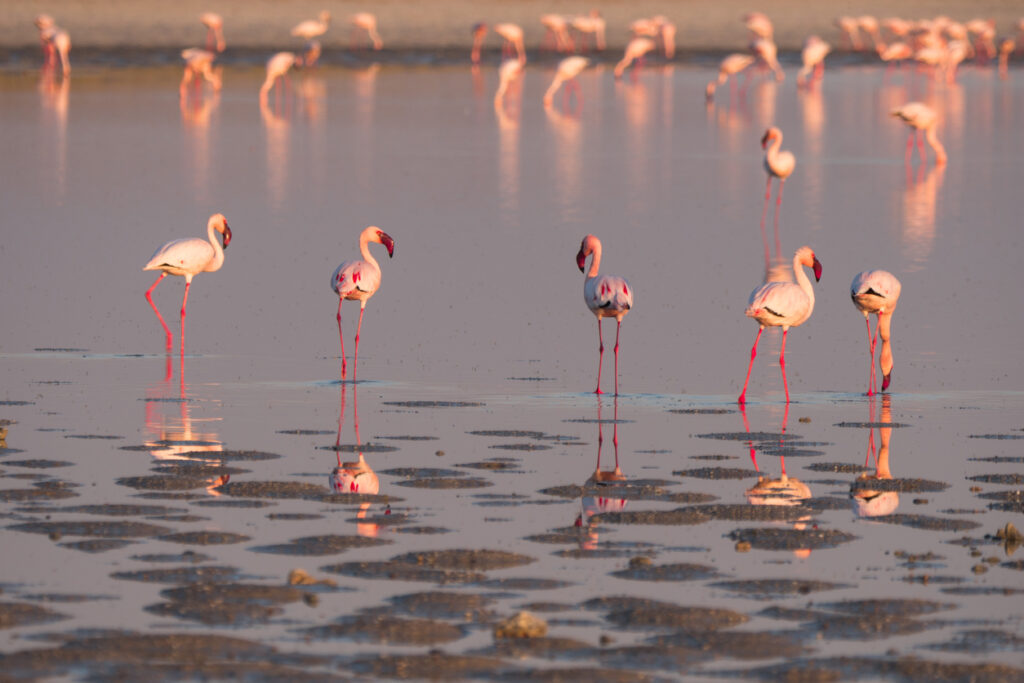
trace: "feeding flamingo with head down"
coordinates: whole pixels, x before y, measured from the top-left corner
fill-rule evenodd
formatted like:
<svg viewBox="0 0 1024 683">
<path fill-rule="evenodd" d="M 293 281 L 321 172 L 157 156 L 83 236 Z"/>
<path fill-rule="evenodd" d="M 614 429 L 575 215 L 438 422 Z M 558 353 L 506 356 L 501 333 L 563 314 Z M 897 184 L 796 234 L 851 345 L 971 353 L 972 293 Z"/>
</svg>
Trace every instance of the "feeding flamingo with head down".
<svg viewBox="0 0 1024 683">
<path fill-rule="evenodd" d="M 850 293 L 853 303 L 864 315 L 867 327 L 871 361 L 867 396 L 874 395 L 875 380 L 874 355 L 877 338 L 881 336 L 882 342 L 880 365 L 883 376 L 881 391 L 886 390 L 890 386 L 893 362 L 890 338 L 892 314 L 900 296 L 901 282 L 889 272 L 882 270 L 869 270 L 857 274 L 852 281 Z M 877 315 L 876 329 L 873 337 L 871 331 L 869 317 L 872 313 Z"/>
<path fill-rule="evenodd" d="M 615 79 L 619 79 L 625 70 L 635 61 L 639 64 L 645 55 L 657 47 L 654 41 L 645 37 L 633 38 L 627 45 L 623 58 L 617 63 L 613 70 Z M 635 77 L 636 72 L 635 67 L 633 73 Z"/>
<path fill-rule="evenodd" d="M 749 67 L 755 61 L 755 57 L 751 55 L 743 53 L 735 53 L 727 56 L 722 60 L 719 66 L 719 71 L 717 79 L 709 82 L 706 87 L 706 100 L 709 102 L 713 99 L 716 89 L 720 86 L 726 83 L 730 76 L 735 76 Z M 731 92 L 735 92 L 735 78 L 730 82 Z"/>
<path fill-rule="evenodd" d="M 947 155 L 943 146 L 936 136 L 936 128 L 938 121 L 938 114 L 930 107 L 920 102 L 911 102 L 891 111 L 891 115 L 900 119 L 911 128 L 907 142 L 905 160 L 908 164 L 911 158 L 914 134 L 918 133 L 918 145 L 919 155 L 922 163 L 926 162 L 924 143 L 926 139 L 935 152 L 937 165 L 941 166 L 947 164 Z"/>
<path fill-rule="evenodd" d="M 345 355 L 341 323 L 341 308 L 344 300 L 358 300 L 361 305 L 355 341 L 353 383 L 356 379 L 361 325 L 367 301 L 372 297 L 379 287 L 381 276 L 379 264 L 370 252 L 368 245 L 372 242 L 383 244 L 387 250 L 390 259 L 393 255 L 395 240 L 375 225 L 362 230 L 358 244 L 363 259 L 346 261 L 340 264 L 334 272 L 331 279 L 331 287 L 339 298 L 337 317 L 342 364 L 341 379 L 345 378 L 347 365 Z"/>
<path fill-rule="evenodd" d="M 766 326 L 781 326 L 783 331 L 782 343 L 779 360 L 785 389 L 786 403 L 790 402 L 785 372 L 785 345 L 788 329 L 801 324 L 809 318 L 813 311 L 815 299 L 813 288 L 802 266 L 812 267 L 816 281 L 820 281 L 822 266 L 810 246 L 803 246 L 796 251 L 793 261 L 793 268 L 797 282 L 769 282 L 757 288 L 751 293 L 745 315 L 755 319 L 761 325 L 751 351 L 750 361 L 743 389 L 738 399 L 739 404 L 744 404 L 746 391 L 760 336 Z"/>
<path fill-rule="evenodd" d="M 580 272 L 584 271 L 587 256 L 592 255 L 591 266 L 586 275 L 584 290 L 585 302 L 597 319 L 599 334 L 599 363 L 596 393 L 601 395 L 600 384 L 604 348 L 601 327 L 602 317 L 613 317 L 617 320 L 616 340 L 614 349 L 615 361 L 615 395 L 618 395 L 618 373 L 619 333 L 622 319 L 633 307 L 633 291 L 625 279 L 615 276 L 598 274 L 602 255 L 602 246 L 600 240 L 592 235 L 587 235 L 583 240 L 576 259 Z"/>
<path fill-rule="evenodd" d="M 355 32 L 359 29 L 366 31 L 371 42 L 374 50 L 381 50 L 383 46 L 382 40 L 377 30 L 377 18 L 375 14 L 368 12 L 361 12 L 353 15 L 349 18 L 349 22 L 352 26 L 353 32 L 351 39 L 352 44 L 355 45 Z"/>
<path fill-rule="evenodd" d="M 802 59 L 802 66 L 797 76 L 797 83 L 798 87 L 806 86 L 811 89 L 816 80 L 821 80 L 824 72 L 824 59 L 831 50 L 831 46 L 816 35 L 812 35 L 807 38 L 804 44 L 801 55 Z"/>
<path fill-rule="evenodd" d="M 218 14 L 211 12 L 206 12 L 200 15 L 200 21 L 207 29 L 206 45 L 206 50 L 210 51 L 223 52 L 226 46 L 223 31 L 223 18 Z"/>
<path fill-rule="evenodd" d="M 179 239 L 166 243 L 155 252 L 143 270 L 159 270 L 163 271 L 154 283 L 146 292 L 146 297 L 164 329 L 166 336 L 166 347 L 169 352 L 172 345 L 172 334 L 152 299 L 151 293 L 167 274 L 183 276 L 186 282 L 180 315 L 181 356 L 184 356 L 186 306 L 192 277 L 201 272 L 213 272 L 220 269 L 224 261 L 224 251 L 228 246 L 232 238 L 232 233 L 223 214 L 211 215 L 208 222 L 208 240 L 197 238 Z M 221 233 L 223 244 L 219 243 L 216 238 L 217 233 Z"/>
<path fill-rule="evenodd" d="M 566 94 L 574 85 L 577 95 L 577 100 L 581 99 L 579 86 L 574 79 L 589 65 L 590 61 L 587 57 L 575 55 L 563 59 L 559 64 L 554 78 L 548 89 L 543 96 L 543 102 L 546 107 L 552 105 L 554 95 L 562 84 L 566 82 Z"/>
</svg>

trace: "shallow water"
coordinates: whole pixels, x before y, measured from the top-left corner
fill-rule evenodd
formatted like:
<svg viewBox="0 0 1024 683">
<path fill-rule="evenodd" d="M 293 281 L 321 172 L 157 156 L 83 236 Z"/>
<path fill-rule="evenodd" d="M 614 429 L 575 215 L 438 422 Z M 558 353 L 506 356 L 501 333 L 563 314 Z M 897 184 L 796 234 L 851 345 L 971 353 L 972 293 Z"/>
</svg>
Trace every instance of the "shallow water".
<svg viewBox="0 0 1024 683">
<path fill-rule="evenodd" d="M 967 675 L 1009 676 L 982 665 L 1021 666 L 1021 556 L 989 536 L 1011 521 L 1020 528 L 1021 410 L 1024 405 L 1017 201 L 1024 142 L 1016 132 L 1024 95 L 1018 72 L 1002 83 L 990 72 L 966 68 L 954 87 L 862 65 L 830 70 L 819 93 L 757 80 L 743 98 L 703 105 L 707 67 L 649 68 L 619 84 L 600 66 L 581 77 L 582 105 L 539 106 L 552 69 L 532 66 L 499 116 L 492 105 L 496 70 L 390 65 L 359 70 L 328 67 L 293 78 L 293 97 L 257 106 L 258 70 L 229 69 L 222 94 L 178 105 L 176 69 L 81 69 L 67 90 L 20 73 L 3 75 L 4 238 L 0 246 L 0 419 L 13 420 L 0 458 L 4 604 L 42 606 L 66 618 L 0 629 L 8 669 L 32 675 L 104 671 L 97 663 L 33 665 L 17 653 L 115 629 L 152 635 L 214 633 L 276 648 L 267 679 L 306 672 L 398 676 L 389 655 L 425 655 L 431 646 L 476 660 L 414 660 L 449 677 L 525 677 L 531 670 L 604 666 L 656 676 L 725 672 L 768 677 L 799 656 L 846 678 L 915 678 L 931 664 L 965 663 Z M 809 243 L 825 266 L 812 319 L 788 335 L 787 371 L 793 402 L 786 412 L 778 368 L 779 333 L 764 333 L 743 415 L 735 405 L 756 329 L 743 315 L 746 297 L 763 279 L 761 134 L 774 122 L 798 159 L 780 213 L 781 256 Z M 154 279 L 140 267 L 164 240 L 202 235 L 205 219 L 223 211 L 235 233 L 222 271 L 197 276 L 189 298 L 187 356 L 164 357 L 162 333 L 142 295 Z M 588 231 L 604 240 L 602 271 L 625 275 L 636 290 L 636 307 L 621 326 L 621 397 L 594 397 L 594 329 L 573 257 Z M 356 256 L 358 231 L 374 223 L 396 238 L 395 258 L 382 260 L 382 287 L 366 307 L 357 385 L 338 383 L 336 301 L 327 279 L 339 261 Z M 865 325 L 846 294 L 854 273 L 884 267 L 904 282 L 893 328 L 893 396 L 868 401 Z M 949 167 L 904 165 L 905 128 L 885 112 L 913 98 L 939 107 Z M 549 621 L 548 641 L 524 652 L 492 646 L 491 624 L 526 605 Z M 883 443 L 898 493 L 871 497 L 883 518 L 858 517 L 849 495 L 860 471 L 875 472 Z M 214 597 L 160 593 L 175 584 L 127 579 L 123 572 L 206 566 Z M 339 585 L 240 599 L 224 583 L 256 584 L 276 591 L 297 566 Z M 396 596 L 433 591 L 453 592 L 474 606 L 414 611 Z M 358 461 L 359 498 L 329 492 L 335 467 Z M 183 285 L 171 277 L 153 295 L 173 330 Z M 526 557 L 493 566 L 475 555 L 407 557 L 444 549 L 505 551 Z M 384 635 L 351 617 L 436 619 Z M 607 595 L 672 603 L 645 614 L 638 603 L 587 604 Z M 777 481 L 784 467 L 790 487 L 780 494 L 758 495 L 758 473 Z M 601 470 L 620 465 L 622 482 L 589 483 L 600 448 Z M 672 612 L 671 606 L 731 609 L 727 619 Z M 612 387 L 611 323 L 606 323 L 605 389 Z M 345 342 L 351 344 L 357 307 L 344 305 Z"/>
</svg>

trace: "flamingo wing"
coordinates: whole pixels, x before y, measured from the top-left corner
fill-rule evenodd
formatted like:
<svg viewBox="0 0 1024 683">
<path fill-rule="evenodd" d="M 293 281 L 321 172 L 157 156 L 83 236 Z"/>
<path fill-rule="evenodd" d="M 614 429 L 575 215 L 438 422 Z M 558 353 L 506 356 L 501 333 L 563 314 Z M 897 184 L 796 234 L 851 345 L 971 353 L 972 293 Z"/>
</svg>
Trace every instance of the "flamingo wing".
<svg viewBox="0 0 1024 683">
<path fill-rule="evenodd" d="M 901 289 L 901 284 L 891 273 L 881 270 L 864 271 L 856 275 L 851 284 L 851 297 L 855 305 L 861 310 L 867 313 L 872 313 L 882 311 L 891 311 L 897 303 Z"/>
<path fill-rule="evenodd" d="M 596 313 L 603 311 L 605 315 L 628 312 L 633 306 L 633 291 L 624 278 L 608 275 L 600 275 L 587 281 L 585 285 L 585 292 L 586 302 L 589 308 Z"/>
<path fill-rule="evenodd" d="M 214 248 L 209 241 L 197 238 L 188 238 L 170 241 L 155 251 L 143 270 L 162 270 L 173 275 L 193 275 L 202 271 L 205 267 L 215 256 Z"/>
<path fill-rule="evenodd" d="M 789 326 L 798 324 L 807 318 L 810 312 L 810 302 L 807 296 L 798 285 L 793 283 L 777 282 L 769 282 L 754 290 L 751 294 L 745 314 L 756 319 L 763 324 L 773 326 Z"/>
<path fill-rule="evenodd" d="M 332 288 L 341 298 L 367 298 L 376 291 L 380 283 L 380 271 L 365 261 L 355 260 L 341 263 L 332 276 L 331 283 Z"/>
</svg>

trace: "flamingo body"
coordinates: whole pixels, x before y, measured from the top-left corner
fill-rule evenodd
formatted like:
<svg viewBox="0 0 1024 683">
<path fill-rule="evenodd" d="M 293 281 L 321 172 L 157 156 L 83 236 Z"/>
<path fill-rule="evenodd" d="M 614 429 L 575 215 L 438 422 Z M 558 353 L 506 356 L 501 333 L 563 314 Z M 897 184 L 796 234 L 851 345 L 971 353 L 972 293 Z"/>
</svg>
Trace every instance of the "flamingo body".
<svg viewBox="0 0 1024 683">
<path fill-rule="evenodd" d="M 802 67 L 797 76 L 797 80 L 798 86 L 802 86 L 811 77 L 810 82 L 816 79 L 819 69 L 823 74 L 824 66 L 824 59 L 831 50 L 831 46 L 817 36 L 813 35 L 806 39 L 801 55 L 802 59 Z"/>
<path fill-rule="evenodd" d="M 291 35 L 302 38 L 306 40 L 310 40 L 324 34 L 328 30 L 330 18 L 330 12 L 325 10 L 320 13 L 318 19 L 302 21 L 291 29 Z"/>
<path fill-rule="evenodd" d="M 850 294 L 855 307 L 864 315 L 867 327 L 869 342 L 869 348 L 871 356 L 868 395 L 874 395 L 874 351 L 878 335 L 882 337 L 882 348 L 880 364 L 883 375 L 882 391 L 890 386 L 893 362 L 890 339 L 891 317 L 901 292 L 901 283 L 893 274 L 883 270 L 869 270 L 856 274 L 851 284 Z M 869 318 L 874 313 L 877 317 L 875 336 L 871 334 Z"/>
<path fill-rule="evenodd" d="M 631 40 L 627 45 L 623 58 L 618 62 L 614 68 L 614 75 L 616 79 L 620 78 L 625 70 L 636 60 L 640 59 L 649 52 L 656 48 L 655 42 L 649 38 L 643 37 L 639 37 Z"/>
<path fill-rule="evenodd" d="M 554 79 L 542 99 L 546 107 L 553 102 L 553 97 L 563 82 L 571 81 L 577 77 L 590 63 L 589 59 L 582 56 L 574 55 L 563 59 L 559 64 Z"/>
<path fill-rule="evenodd" d="M 616 343 L 614 348 L 615 358 L 615 394 L 618 395 L 618 340 L 621 321 L 633 306 L 633 290 L 625 279 L 610 275 L 598 275 L 602 253 L 601 241 L 593 235 L 587 235 L 583 240 L 577 256 L 577 265 L 583 273 L 587 256 L 593 255 L 590 268 L 587 274 L 584 287 L 584 295 L 585 303 L 597 319 L 599 332 L 599 367 L 596 393 L 600 394 L 600 378 L 604 347 L 601 332 L 601 322 L 604 317 L 616 318 L 617 324 Z"/>
</svg>

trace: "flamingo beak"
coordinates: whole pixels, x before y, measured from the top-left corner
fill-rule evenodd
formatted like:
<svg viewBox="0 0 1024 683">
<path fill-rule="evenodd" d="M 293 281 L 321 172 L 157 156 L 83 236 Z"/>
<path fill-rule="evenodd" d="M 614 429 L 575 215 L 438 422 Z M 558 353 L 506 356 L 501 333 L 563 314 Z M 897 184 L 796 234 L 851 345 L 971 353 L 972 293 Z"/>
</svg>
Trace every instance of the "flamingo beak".
<svg viewBox="0 0 1024 683">
<path fill-rule="evenodd" d="M 761 140 L 761 144 L 763 149 L 766 148 L 768 142 L 771 138 L 772 137 L 770 131 L 769 131 L 764 134 L 764 135 Z"/>
<path fill-rule="evenodd" d="M 576 261 L 580 272 L 584 271 L 586 255 L 582 249 L 578 253 L 576 257 Z"/>
<path fill-rule="evenodd" d="M 890 373 L 883 375 L 882 387 L 881 387 L 883 391 L 887 390 L 890 384 L 891 380 L 891 370 Z"/>
<path fill-rule="evenodd" d="M 820 281 L 822 270 L 822 266 L 819 260 L 814 256 L 813 263 L 813 270 L 816 278 L 816 282 Z"/>
<path fill-rule="evenodd" d="M 386 248 L 389 254 L 389 258 L 393 257 L 394 245 L 394 240 L 387 234 L 382 231 L 378 231 L 378 235 L 382 243 Z"/>
<path fill-rule="evenodd" d="M 225 222 L 224 231 L 222 237 L 222 248 L 226 249 L 231 241 L 232 237 L 232 233 L 230 227 Z"/>
</svg>

